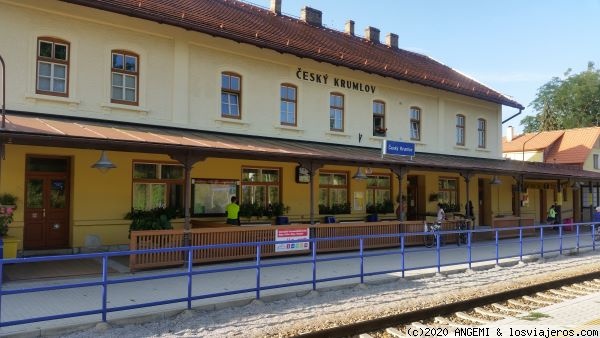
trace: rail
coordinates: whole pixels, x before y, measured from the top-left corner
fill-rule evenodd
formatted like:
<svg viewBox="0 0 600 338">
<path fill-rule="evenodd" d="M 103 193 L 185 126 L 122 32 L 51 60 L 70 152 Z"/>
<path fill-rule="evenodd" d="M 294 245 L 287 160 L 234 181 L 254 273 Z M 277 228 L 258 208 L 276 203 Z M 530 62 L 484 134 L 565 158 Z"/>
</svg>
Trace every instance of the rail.
<svg viewBox="0 0 600 338">
<path fill-rule="evenodd" d="M 475 262 L 492 261 L 518 257 L 521 261 L 525 255 L 538 255 L 542 257 L 553 251 L 561 254 L 575 250 L 595 250 L 600 243 L 596 230 L 600 224 L 569 224 L 565 225 L 547 225 L 530 227 L 536 231 L 536 237 L 524 237 L 523 233 L 527 228 L 507 228 L 487 230 L 441 231 L 441 235 L 453 235 L 462 232 L 467 234 L 467 245 L 450 245 L 442 246 L 438 237 L 435 248 L 416 247 L 406 248 L 407 239 L 412 236 L 423 237 L 429 233 L 399 233 L 290 240 L 220 244 L 154 249 L 141 249 L 128 251 L 12 259 L 0 259 L 0 327 L 92 315 L 98 315 L 102 321 L 107 321 L 109 314 L 122 311 L 178 303 L 183 303 L 188 310 L 199 301 L 253 292 L 253 298 L 260 299 L 264 291 L 294 287 L 316 290 L 319 285 L 334 281 L 347 280 L 364 282 L 367 277 L 394 273 L 403 276 L 407 271 L 432 268 L 439 272 L 444 267 L 458 264 L 471 266 Z M 99 278 L 48 283 L 41 286 L 6 285 L 2 280 L 2 271 L 5 265 L 80 259 L 87 258 L 101 259 L 102 265 Z M 178 253 L 184 257 L 183 268 L 154 271 L 150 274 L 109 276 L 109 258 L 116 256 L 155 254 L 164 254 L 167 258 Z M 65 295 L 51 292 L 58 290 L 69 290 L 70 297 L 76 289 L 83 289 L 87 295 L 97 290 L 98 299 L 88 298 L 87 308 L 69 311 L 61 306 L 35 313 L 16 311 L 11 311 L 16 303 L 23 300 L 24 295 L 39 294 L 47 301 L 63 304 Z M 152 292 L 145 292 L 150 298 L 140 302 L 130 303 L 111 294 L 112 288 L 136 282 L 136 289 L 148 288 L 147 281 L 152 281 L 150 288 L 157 288 L 162 280 L 169 289 L 180 288 L 179 297 L 162 299 L 151 298 Z M 254 253 L 252 261 L 228 264 L 194 267 L 194 258 L 201 252 L 208 250 L 230 250 L 242 247 Z M 307 254 L 291 258 L 272 260 L 265 260 L 263 256 L 264 248 L 299 243 L 309 243 L 310 247 Z M 210 275 L 220 281 L 229 273 L 241 274 L 245 271 L 253 272 L 245 275 L 250 285 L 232 290 L 229 286 L 207 291 L 206 280 Z M 358 243 L 358 250 L 342 254 L 318 254 L 318 248 L 332 241 L 352 241 Z M 290 276 L 282 276 L 275 268 L 293 265 L 302 277 L 290 280 Z M 377 246 L 380 240 L 387 243 L 393 239 L 398 245 L 392 249 L 366 251 L 367 243 Z M 354 271 L 333 271 L 326 264 L 342 260 L 349 261 L 345 267 L 351 267 Z M 472 239 L 477 233 L 491 232 L 494 240 L 473 243 Z M 381 258 L 392 255 L 392 260 L 386 262 L 383 269 L 374 269 L 373 259 Z M 518 238 L 500 240 L 501 231 L 518 231 Z M 442 251 L 462 251 L 460 255 L 442 255 Z M 565 226 L 574 227 L 574 232 L 563 231 Z M 554 232 L 551 227 L 557 227 L 558 231 Z M 180 242 L 167 243 L 172 246 Z"/>
</svg>

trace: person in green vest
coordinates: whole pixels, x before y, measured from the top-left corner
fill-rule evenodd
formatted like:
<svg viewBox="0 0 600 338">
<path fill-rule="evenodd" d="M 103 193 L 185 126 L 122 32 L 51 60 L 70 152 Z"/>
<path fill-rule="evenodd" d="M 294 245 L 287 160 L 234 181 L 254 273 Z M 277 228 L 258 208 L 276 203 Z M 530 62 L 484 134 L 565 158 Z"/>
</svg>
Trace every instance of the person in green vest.
<svg viewBox="0 0 600 338">
<path fill-rule="evenodd" d="M 556 216 L 557 214 L 554 203 L 550 208 L 548 212 L 547 221 L 548 224 L 555 224 L 556 222 Z"/>
<path fill-rule="evenodd" d="M 226 223 L 231 225 L 235 225 L 239 226 L 240 225 L 239 214 L 240 207 L 237 203 L 237 197 L 232 195 L 231 199 L 231 203 L 226 206 L 226 213 L 227 219 Z"/>
</svg>

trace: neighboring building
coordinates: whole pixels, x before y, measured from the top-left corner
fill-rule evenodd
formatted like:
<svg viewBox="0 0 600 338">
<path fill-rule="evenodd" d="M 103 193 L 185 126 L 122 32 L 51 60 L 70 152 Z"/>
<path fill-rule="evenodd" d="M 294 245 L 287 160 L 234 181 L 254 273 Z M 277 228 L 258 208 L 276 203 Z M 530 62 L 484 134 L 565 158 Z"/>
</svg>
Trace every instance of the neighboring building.
<svg viewBox="0 0 600 338">
<path fill-rule="evenodd" d="M 554 164 L 567 165 L 574 168 L 590 171 L 600 172 L 600 127 L 579 128 L 563 130 L 545 131 L 537 133 L 529 133 L 513 136 L 513 127 L 508 127 L 507 135 L 503 142 L 503 156 L 510 159 L 522 161 L 540 162 Z M 590 220 L 593 209 L 598 205 L 600 189 L 597 184 L 583 180 L 577 184 L 582 187 L 581 192 L 577 198 L 581 200 L 582 220 Z"/>
<path fill-rule="evenodd" d="M 520 214 L 518 188 L 526 180 L 546 182 L 539 189 L 547 194 L 540 210 L 569 179 L 599 180 L 600 174 L 550 165 L 519 165 L 501 158 L 501 121 L 503 105 L 523 109 L 521 104 L 424 55 L 399 49 L 397 35 L 390 33 L 381 44 L 379 30 L 368 26 L 363 37 L 356 36 L 351 20 L 342 33 L 322 26 L 321 11 L 304 7 L 300 20 L 281 14 L 281 1 L 273 0 L 271 10 L 236 1 L 96 0 L 0 0 L 0 54 L 6 62 L 6 124 L 0 132 L 3 159 L 0 170 L 0 192 L 11 192 L 20 198 L 10 234 L 23 240 L 23 250 L 78 248 L 91 244 L 107 246 L 127 244 L 129 221 L 122 219 L 129 210 L 167 206 L 184 209 L 188 198 L 191 216 L 203 220 L 223 221 L 223 208 L 231 195 L 239 195 L 242 204 L 252 203 L 263 208 L 281 203 L 291 207 L 288 215 L 293 221 L 306 222 L 337 211 L 339 219 L 365 219 L 368 204 L 397 204 L 398 196 L 406 196 L 408 219 L 421 219 L 435 210 L 437 200 L 464 210 L 465 201 L 473 199 L 477 224 L 490 225 L 496 216 Z M 415 143 L 416 157 L 381 156 L 382 141 L 388 139 Z M 104 174 L 90 167 L 103 153 L 117 166 Z M 367 180 L 352 179 L 359 168 L 366 173 Z M 503 183 L 492 188 L 490 179 L 498 175 Z M 189 226 L 189 219 L 176 221 L 176 227 Z"/>
</svg>

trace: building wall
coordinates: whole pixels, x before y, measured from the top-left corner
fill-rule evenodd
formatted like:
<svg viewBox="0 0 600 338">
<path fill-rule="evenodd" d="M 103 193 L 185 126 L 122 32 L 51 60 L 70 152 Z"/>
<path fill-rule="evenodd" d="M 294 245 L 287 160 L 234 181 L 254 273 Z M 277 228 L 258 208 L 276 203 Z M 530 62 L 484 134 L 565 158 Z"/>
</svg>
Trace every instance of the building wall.
<svg viewBox="0 0 600 338">
<path fill-rule="evenodd" d="M 380 147 L 382 138 L 372 136 L 372 102 L 377 99 L 386 103 L 387 139 L 409 141 L 409 111 L 413 105 L 422 109 L 421 140 L 416 141 L 416 151 L 478 157 L 495 158 L 501 157 L 500 136 L 501 106 L 471 98 L 404 82 L 308 60 L 177 28 L 55 1 L 20 1 L 0 0 L 0 29 L 5 33 L 0 36 L 0 52 L 7 62 L 7 108 L 16 110 L 178 127 L 344 144 Z M 68 98 L 35 94 L 37 39 L 41 35 L 67 40 L 70 44 L 70 83 Z M 139 54 L 139 106 L 110 103 L 110 52 L 115 49 L 125 49 Z M 220 112 L 220 75 L 222 71 L 235 72 L 242 77 L 241 119 L 222 118 Z M 298 127 L 281 126 L 279 122 L 279 85 L 288 82 L 298 87 Z M 345 96 L 344 132 L 329 132 L 329 96 L 332 91 Z M 466 146 L 455 146 L 455 114 L 466 115 Z M 477 118 L 484 118 L 487 123 L 487 145 L 484 150 L 477 147 Z M 375 92 L 341 88 L 335 85 L 335 78 L 375 87 Z M 309 80 L 311 73 L 329 76 L 327 84 Z"/>
<path fill-rule="evenodd" d="M 544 155 L 543 151 L 527 151 L 523 152 L 509 152 L 503 153 L 503 157 L 506 158 L 519 161 L 540 162 L 544 162 Z"/>
</svg>

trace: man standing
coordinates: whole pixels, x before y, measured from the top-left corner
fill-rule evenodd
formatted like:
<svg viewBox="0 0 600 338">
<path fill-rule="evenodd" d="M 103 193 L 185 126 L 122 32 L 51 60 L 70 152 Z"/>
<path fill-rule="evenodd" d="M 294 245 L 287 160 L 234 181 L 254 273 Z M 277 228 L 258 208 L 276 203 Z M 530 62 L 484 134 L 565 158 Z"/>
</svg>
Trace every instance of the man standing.
<svg viewBox="0 0 600 338">
<path fill-rule="evenodd" d="M 226 206 L 226 211 L 227 219 L 226 223 L 232 225 L 240 225 L 239 217 L 239 213 L 240 207 L 237 203 L 237 197 L 232 195 L 231 199 L 231 203 Z"/>
</svg>

